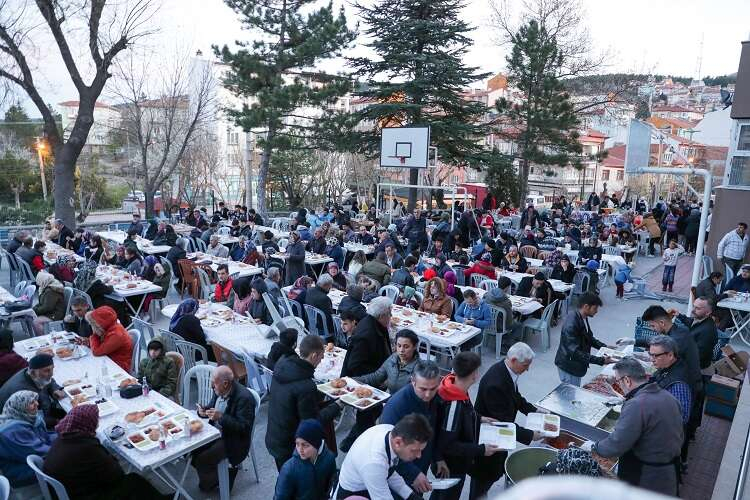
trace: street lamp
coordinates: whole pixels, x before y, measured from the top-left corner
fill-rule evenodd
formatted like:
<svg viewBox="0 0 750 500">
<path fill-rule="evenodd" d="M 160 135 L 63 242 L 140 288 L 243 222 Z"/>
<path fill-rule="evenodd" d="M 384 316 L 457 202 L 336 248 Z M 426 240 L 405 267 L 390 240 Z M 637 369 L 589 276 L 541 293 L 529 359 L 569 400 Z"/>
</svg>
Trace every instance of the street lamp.
<svg viewBox="0 0 750 500">
<path fill-rule="evenodd" d="M 42 140 L 43 139 L 38 137 L 37 140 L 36 145 L 38 156 L 43 196 L 44 201 L 48 200 L 47 199 L 47 189 L 45 177 L 44 164 L 43 153 L 46 148 L 46 146 Z"/>
</svg>

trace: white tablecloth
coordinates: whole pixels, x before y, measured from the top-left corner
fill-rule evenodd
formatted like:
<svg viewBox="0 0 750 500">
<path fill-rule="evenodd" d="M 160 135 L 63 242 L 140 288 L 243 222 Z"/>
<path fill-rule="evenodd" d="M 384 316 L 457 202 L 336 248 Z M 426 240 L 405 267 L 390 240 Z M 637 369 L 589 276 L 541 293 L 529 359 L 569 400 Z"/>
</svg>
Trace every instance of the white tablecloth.
<svg viewBox="0 0 750 500">
<path fill-rule="evenodd" d="M 85 258 L 73 252 L 72 250 L 66 249 L 50 241 L 46 241 L 45 244 L 44 260 L 47 265 L 51 265 L 57 262 L 57 257 L 61 255 L 72 255 L 77 262 L 81 262 L 85 261 Z"/>
<path fill-rule="evenodd" d="M 569 284 L 557 279 L 548 279 L 548 281 L 552 287 L 554 291 L 564 293 L 566 293 L 574 288 L 574 284 Z M 518 273 L 509 271 L 498 270 L 497 275 L 499 276 L 505 276 L 509 278 L 514 284 L 518 285 L 524 277 L 530 277 L 531 275 L 522 273 Z"/>
<path fill-rule="evenodd" d="M 445 347 L 453 349 L 457 348 L 472 338 L 481 333 L 480 329 L 476 327 L 468 325 L 462 325 L 451 335 L 444 336 L 433 332 L 431 328 L 441 326 L 446 329 L 446 323 L 439 323 L 435 314 L 420 312 L 394 305 L 392 308 L 392 314 L 394 318 L 398 318 L 402 322 L 396 327 L 399 330 L 408 328 L 412 330 L 424 341 L 430 344 L 434 347 Z M 404 319 L 413 323 L 407 325 L 403 323 Z"/>
<path fill-rule="evenodd" d="M 143 295 L 150 293 L 160 292 L 162 288 L 149 281 L 142 279 L 125 280 L 124 277 L 129 274 L 124 271 L 115 268 L 111 266 L 103 266 L 99 265 L 97 269 L 96 275 L 104 283 L 113 287 L 116 295 L 120 297 L 129 297 Z M 128 288 L 128 283 L 134 283 L 138 286 L 134 288 Z"/>
<path fill-rule="evenodd" d="M 136 236 L 136 243 L 138 248 L 142 253 L 149 254 L 155 254 L 168 253 L 171 247 L 167 245 L 153 245 L 151 241 L 141 237 L 142 236 Z M 127 232 L 117 230 L 115 231 L 102 231 L 97 233 L 101 238 L 109 240 L 122 245 L 127 236 Z"/>
<path fill-rule="evenodd" d="M 152 469 L 173 461 L 195 449 L 218 438 L 221 434 L 215 427 L 211 426 L 204 419 L 204 427 L 198 434 L 168 441 L 166 450 L 160 450 L 158 446 L 148 451 L 142 451 L 126 448 L 120 444 L 115 445 L 118 454 L 139 470 Z M 127 374 L 107 356 L 96 357 L 90 354 L 78 359 L 65 361 L 55 357 L 54 362 L 55 367 L 54 378 L 61 386 L 66 380 L 77 379 L 87 381 L 96 387 L 105 366 L 110 378 L 118 374 L 120 380 Z M 186 411 L 183 407 L 168 399 L 155 391 L 151 391 L 148 397 L 142 396 L 130 399 L 121 399 L 118 391 L 114 391 L 110 399 L 118 408 L 117 412 L 100 418 L 97 433 L 100 440 L 105 441 L 105 430 L 116 424 L 126 428 L 123 416 L 129 412 L 142 410 L 154 405 L 164 408 L 169 415 Z M 33 357 L 35 350 L 27 350 L 28 344 L 37 342 L 41 339 L 50 342 L 53 334 L 16 342 L 14 348 L 17 353 L 27 358 Z M 69 411 L 72 403 L 67 398 L 60 401 L 64 409 Z M 193 412 L 191 418 L 199 418 Z"/>
<path fill-rule="evenodd" d="M 333 259 L 325 255 L 321 255 L 313 254 L 310 252 L 306 252 L 305 264 L 312 265 L 316 265 L 328 263 L 333 261 Z M 274 258 L 282 260 L 286 262 L 288 255 L 282 251 L 271 255 L 271 258 Z"/>
<path fill-rule="evenodd" d="M 540 303 L 530 298 L 512 295 L 508 295 L 511 302 L 513 311 L 523 315 L 528 315 L 533 313 L 543 307 Z M 484 289 L 468 286 L 457 286 L 461 291 L 470 290 L 474 291 L 481 300 L 487 292 Z"/>
<path fill-rule="evenodd" d="M 209 264 L 211 268 L 215 273 L 218 269 L 218 265 L 223 263 L 228 265 L 229 275 L 237 273 L 241 277 L 252 276 L 262 274 L 263 269 L 259 267 L 237 262 L 227 258 L 220 258 L 211 256 L 203 253 L 198 252 L 196 253 L 190 253 L 185 256 L 189 259 L 196 259 L 196 263 Z"/>
<path fill-rule="evenodd" d="M 375 249 L 375 245 L 366 245 L 358 243 L 350 242 L 344 243 L 344 248 L 349 252 L 363 251 L 366 255 L 373 254 Z"/>
</svg>

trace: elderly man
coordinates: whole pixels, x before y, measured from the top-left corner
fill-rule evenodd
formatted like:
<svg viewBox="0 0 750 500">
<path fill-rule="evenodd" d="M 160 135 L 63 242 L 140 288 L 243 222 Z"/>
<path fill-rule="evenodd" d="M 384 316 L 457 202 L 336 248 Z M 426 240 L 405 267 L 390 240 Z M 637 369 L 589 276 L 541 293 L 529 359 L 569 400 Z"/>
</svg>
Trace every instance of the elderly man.
<svg viewBox="0 0 750 500">
<path fill-rule="evenodd" d="M 717 257 L 719 261 L 728 266 L 736 273 L 743 261 L 750 245 L 750 236 L 747 235 L 747 223 L 741 221 L 735 230 L 726 234 L 720 241 L 717 248 Z"/>
<path fill-rule="evenodd" d="M 528 263 L 524 257 L 519 254 L 517 245 L 511 245 L 508 249 L 508 251 L 505 256 L 501 261 L 501 265 L 502 269 L 519 273 L 525 273 L 528 268 Z"/>
<path fill-rule="evenodd" d="M 20 230 L 15 233 L 13 237 L 9 242 L 7 246 L 7 251 L 10 253 L 14 253 L 22 246 L 24 242 L 29 236 L 29 232 L 25 230 Z"/>
<path fill-rule="evenodd" d="M 411 414 L 420 414 L 425 416 L 433 429 L 437 429 L 439 400 L 437 393 L 441 378 L 441 374 L 438 365 L 432 361 L 426 360 L 419 360 L 412 373 L 410 383 L 400 389 L 392 395 L 384 409 L 379 421 L 382 424 L 390 424 L 394 425 L 405 416 Z M 411 463 L 399 465 L 396 470 L 417 492 L 423 493 L 431 489 L 426 476 L 428 468 L 432 462 L 435 439 L 434 435 L 422 453 L 420 458 Z M 448 472 L 445 462 L 440 461 L 437 465 L 437 474 L 441 475 Z"/>
<path fill-rule="evenodd" d="M 75 237 L 73 231 L 65 225 L 62 219 L 56 219 L 55 223 L 55 227 L 58 231 L 57 240 L 53 241 L 63 248 L 67 248 L 68 241 L 73 240 Z"/>
<path fill-rule="evenodd" d="M 129 227 L 128 226 L 128 231 L 132 229 L 132 230 L 136 231 L 139 235 L 143 233 L 144 225 L 142 221 L 141 222 L 141 217 L 139 213 L 132 213 L 132 221 Z"/>
<path fill-rule="evenodd" d="M 378 282 L 381 286 L 386 285 L 390 282 L 391 274 L 391 269 L 386 262 L 386 254 L 383 252 L 379 252 L 374 260 L 369 261 L 363 265 L 358 275 L 364 275 Z"/>
<path fill-rule="evenodd" d="M 354 242 L 364 245 L 374 245 L 374 239 L 372 235 L 367 230 L 366 226 L 360 226 L 359 231 L 354 237 Z"/>
<path fill-rule="evenodd" d="M 192 456 L 192 464 L 196 469 L 199 479 L 199 489 L 203 492 L 211 491 L 218 486 L 217 466 L 223 459 L 228 459 L 231 465 L 229 472 L 230 480 L 230 489 L 233 484 L 241 463 L 248 455 L 255 415 L 255 400 L 246 388 L 235 380 L 232 370 L 226 366 L 219 366 L 214 371 L 211 379 L 214 395 L 209 405 L 205 407 L 198 405 L 198 415 L 202 418 L 208 418 L 210 424 L 221 430 L 221 438 L 197 449 Z"/>
<path fill-rule="evenodd" d="M 3 406 L 13 393 L 23 390 L 28 390 L 38 394 L 39 409 L 43 412 L 47 428 L 52 429 L 65 414 L 59 405 L 58 401 L 66 397 L 61 386 L 59 386 L 53 377 L 54 371 L 53 357 L 44 353 L 36 355 L 30 359 L 28 367 L 18 372 L 5 382 L 0 389 L 0 406 Z"/>
<path fill-rule="evenodd" d="M 655 382 L 649 382 L 644 367 L 634 358 L 627 358 L 614 365 L 616 381 L 627 392 L 620 416 L 612 433 L 604 439 L 593 444 L 591 448 L 592 453 L 607 458 L 619 458 L 618 477 L 629 484 L 667 495 L 676 496 L 678 483 L 676 463 L 679 459 L 684 434 L 679 402 Z"/>
<path fill-rule="evenodd" d="M 369 303 L 366 316 L 358 322 L 354 332 L 349 341 L 349 346 L 343 362 L 341 377 L 351 377 L 365 375 L 376 371 L 392 353 L 391 345 L 388 330 L 391 318 L 391 308 L 392 304 L 389 298 L 380 296 L 374 299 Z M 357 411 L 357 421 L 350 433 L 342 442 L 340 447 L 343 451 L 347 451 L 357 437 L 375 422 L 379 413 L 379 407 L 377 412 L 367 411 Z"/>
<path fill-rule="evenodd" d="M 90 308 L 88 301 L 83 296 L 74 296 L 71 300 L 70 304 L 72 313 L 65 316 L 63 320 L 63 328 L 67 331 L 75 333 L 81 337 L 90 337 L 92 333 L 92 328 L 85 316 L 89 312 Z"/>
<path fill-rule="evenodd" d="M 331 339 L 325 339 L 331 341 L 335 331 L 332 317 L 333 313 L 332 300 L 327 296 L 333 285 L 333 278 L 327 274 L 323 274 L 317 279 L 316 286 L 308 289 L 305 294 L 304 305 L 309 305 L 314 307 L 323 312 L 325 319 L 325 325 Z M 324 324 L 316 317 L 317 324 L 316 328 L 322 336 Z"/>
<path fill-rule="evenodd" d="M 361 285 L 349 284 L 346 290 L 346 294 L 341 301 L 338 308 L 339 313 L 342 313 L 347 310 L 353 314 L 357 321 L 361 321 L 367 314 L 366 308 L 362 303 L 364 291 Z"/>
<path fill-rule="evenodd" d="M 389 245 L 394 247 L 393 251 L 395 255 L 395 245 L 389 234 L 388 230 L 382 228 L 377 231 L 378 238 L 378 242 L 375 248 L 375 253 L 382 252 L 386 252 L 388 255 L 387 248 Z"/>
<path fill-rule="evenodd" d="M 270 267 L 266 273 L 265 284 L 266 284 L 267 292 L 273 303 L 278 307 L 279 301 L 281 298 L 281 291 L 280 287 L 281 281 L 281 275 L 280 270 L 276 267 Z"/>
<path fill-rule="evenodd" d="M 206 252 L 209 255 L 216 257 L 223 258 L 227 258 L 229 253 L 227 248 L 219 242 L 219 235 L 215 234 L 210 237 L 210 242 Z"/>
<path fill-rule="evenodd" d="M 480 416 L 493 421 L 514 422 L 518 412 L 525 414 L 540 411 L 534 405 L 526 401 L 518 389 L 518 378 L 530 368 L 534 357 L 534 351 L 524 342 L 518 342 L 509 347 L 507 357 L 490 367 L 480 381 L 476 399 L 476 410 Z M 484 456 L 476 459 L 471 483 L 471 498 L 483 498 L 492 486 L 504 473 L 504 464 L 508 453 L 503 451 L 490 456 Z M 518 442 L 529 445 L 531 441 L 541 438 L 539 433 L 516 425 L 516 437 Z"/>
<path fill-rule="evenodd" d="M 309 241 L 307 245 L 307 250 L 313 253 L 318 254 L 326 254 L 326 249 L 327 245 L 323 230 L 320 228 L 316 228 L 314 231 L 312 240 Z"/>
</svg>

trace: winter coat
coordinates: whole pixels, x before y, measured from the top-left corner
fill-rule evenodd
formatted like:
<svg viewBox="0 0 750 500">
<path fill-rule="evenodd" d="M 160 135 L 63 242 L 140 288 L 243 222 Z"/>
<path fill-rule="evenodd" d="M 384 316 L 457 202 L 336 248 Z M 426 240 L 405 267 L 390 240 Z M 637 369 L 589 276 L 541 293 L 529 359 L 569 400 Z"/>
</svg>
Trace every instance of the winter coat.
<svg viewBox="0 0 750 500">
<path fill-rule="evenodd" d="M 514 320 L 512 304 L 507 294 L 503 290 L 498 287 L 495 287 L 485 294 L 483 298 L 484 302 L 488 305 L 503 310 L 504 314 L 505 327 L 505 331 L 510 330 Z M 498 325 L 502 328 L 503 325 Z"/>
<path fill-rule="evenodd" d="M 281 360 L 281 358 L 288 356 L 298 357 L 296 350 L 292 347 L 287 346 L 276 340 L 272 345 L 268 355 L 266 358 L 266 362 L 265 364 L 267 368 L 273 371 L 277 362 Z"/>
<path fill-rule="evenodd" d="M 56 436 L 55 432 L 47 432 L 43 419 L 39 418 L 34 424 L 25 421 L 15 420 L 9 420 L 0 426 L 0 470 L 14 488 L 26 486 L 36 483 L 36 476 L 26 462 L 26 458 L 31 455 L 45 456 Z"/>
<path fill-rule="evenodd" d="M 44 316 L 49 318 L 53 321 L 57 321 L 62 320 L 65 314 L 65 308 L 66 306 L 64 298 L 63 290 L 60 288 L 49 286 L 43 290 L 43 292 L 39 298 L 39 302 L 33 309 L 37 316 Z"/>
<path fill-rule="evenodd" d="M 377 370 L 392 353 L 391 343 L 387 329 L 381 325 L 376 318 L 368 314 L 362 320 L 358 322 L 349 341 L 349 346 L 342 367 L 341 376 L 356 376 L 369 374 Z"/>
<path fill-rule="evenodd" d="M 385 388 L 390 394 L 394 394 L 404 386 L 410 382 L 410 378 L 418 360 L 417 354 L 407 364 L 402 364 L 400 359 L 397 353 L 392 353 L 386 360 L 375 372 L 354 378 L 359 382 L 376 387 Z"/>
<path fill-rule="evenodd" d="M 159 357 L 153 359 L 147 354 L 146 358 L 141 360 L 138 371 L 138 379 L 141 380 L 145 377 L 150 387 L 163 395 L 167 397 L 174 397 L 177 391 L 178 369 L 173 359 L 165 356 L 162 338 L 156 335 L 149 343 L 156 341 L 162 343 L 162 351 Z"/>
<path fill-rule="evenodd" d="M 127 372 L 131 371 L 131 366 L 133 347 L 131 337 L 125 328 L 118 322 L 117 315 L 114 310 L 108 307 L 103 307 L 92 310 L 92 320 L 98 324 L 105 332 L 103 337 L 95 334 L 88 338 L 93 356 L 109 356 L 111 360 Z"/>
<path fill-rule="evenodd" d="M 382 286 L 386 285 L 390 282 L 391 276 L 391 268 L 385 263 L 375 259 L 364 264 L 359 274 L 363 274 L 370 278 L 375 280 Z"/>
<path fill-rule="evenodd" d="M 398 286 L 402 288 L 408 286 L 414 288 L 415 286 L 414 278 L 406 267 L 401 267 L 395 271 L 392 275 L 390 280 L 390 284 Z"/>
<path fill-rule="evenodd" d="M 39 408 L 45 415 L 49 415 L 54 407 L 59 409 L 59 405 L 53 393 L 62 389 L 53 378 L 50 384 L 49 384 L 41 390 L 30 377 L 27 369 L 23 369 L 7 380 L 0 388 L 0 407 L 3 407 L 9 398 L 16 392 L 23 390 L 31 391 L 38 394 Z"/>
<path fill-rule="evenodd" d="M 466 302 L 462 302 L 459 306 L 455 314 L 455 321 L 462 323 L 466 320 L 474 320 L 473 326 L 481 330 L 490 326 L 492 322 L 492 313 L 490 308 L 486 303 L 480 302 L 476 307 L 469 306 Z"/>
<path fill-rule="evenodd" d="M 288 356 L 279 360 L 276 364 L 271 382 L 268 412 L 268 421 L 265 439 L 266 446 L 270 454 L 277 459 L 286 459 L 292 456 L 294 449 L 294 442 L 296 429 L 302 420 L 311 418 L 320 420 L 323 425 L 332 420 L 340 413 L 340 407 L 335 404 L 330 404 L 321 410 L 320 405 L 323 400 L 322 394 L 317 391 L 314 379 L 315 367 L 306 360 L 296 357 Z"/>
<path fill-rule="evenodd" d="M 480 260 L 475 262 L 472 266 L 464 270 L 464 276 L 468 278 L 473 274 L 480 274 L 494 280 L 497 279 L 497 273 L 495 268 L 490 261 L 488 262 Z"/>
<path fill-rule="evenodd" d="M 12 350 L 8 352 L 0 352 L 0 387 L 14 375 L 28 366 L 28 363 L 26 359 Z"/>
<path fill-rule="evenodd" d="M 679 404 L 674 397 L 655 383 L 648 383 L 633 390 L 627 395 L 614 430 L 610 435 L 594 444 L 593 451 L 606 458 L 620 458 L 618 476 L 635 486 L 675 497 L 677 491 L 677 483 L 676 468 L 673 461 L 679 458 L 683 439 L 683 425 Z M 626 479 L 628 468 L 623 466 L 622 457 L 630 452 L 640 460 L 659 465 L 643 465 L 638 481 Z"/>
<path fill-rule="evenodd" d="M 355 317 L 357 321 L 361 321 L 367 314 L 365 306 L 361 303 L 355 300 L 347 295 L 341 301 L 338 308 L 339 315 L 344 311 L 350 311 Z"/>
<path fill-rule="evenodd" d="M 187 315 L 180 318 L 172 331 L 187 341 L 200 345 L 206 349 L 207 351 L 209 361 L 215 361 L 215 356 L 212 347 L 207 343 L 205 334 L 199 319 L 193 315 Z M 199 358 L 202 355 L 198 354 Z"/>
<path fill-rule="evenodd" d="M 231 465 L 236 467 L 245 460 L 250 450 L 251 438 L 255 415 L 257 409 L 254 397 L 250 393 L 245 386 L 234 380 L 228 396 L 228 400 L 225 411 L 217 423 L 209 422 L 220 429 L 226 452 L 227 457 Z M 214 408 L 219 397 L 214 393 L 212 400 L 206 408 Z"/>
<path fill-rule="evenodd" d="M 578 310 L 569 312 L 565 320 L 561 332 L 560 343 L 555 358 L 555 365 L 562 370 L 580 378 L 585 375 L 590 364 L 604 365 L 604 357 L 591 355 L 591 348 L 598 349 L 607 345 L 594 337 L 589 325 Z"/>
<path fill-rule="evenodd" d="M 442 459 L 447 463 L 452 477 L 460 477 L 471 469 L 475 459 L 484 455 L 485 446 L 478 444 L 481 417 L 472 404 L 469 395 L 454 385 L 455 375 L 451 373 L 444 378 L 439 386 L 438 393 L 441 399 L 438 422 L 440 426 L 437 436 L 437 453 L 436 461 Z"/>
<path fill-rule="evenodd" d="M 303 460 L 295 450 L 292 457 L 282 466 L 277 479 L 273 500 L 328 500 L 329 494 L 336 470 L 336 460 L 332 452 L 323 443 L 314 464 L 309 460 Z"/>
<path fill-rule="evenodd" d="M 676 317 L 689 329 L 690 333 L 695 341 L 698 348 L 699 358 L 699 365 L 702 370 L 709 367 L 712 363 L 714 348 L 718 340 L 718 334 L 716 325 L 710 316 L 702 321 L 697 321 L 693 318 L 681 314 Z"/>
<path fill-rule="evenodd" d="M 292 285 L 297 279 L 305 274 L 305 260 L 306 254 L 304 245 L 301 240 L 294 243 L 290 243 L 286 248 L 286 254 L 288 257 L 286 263 L 286 270 L 287 282 Z"/>
<path fill-rule="evenodd" d="M 690 212 L 691 213 L 687 216 L 684 233 L 687 239 L 697 239 L 699 231 L 701 214 L 699 210 L 695 209 Z"/>
</svg>

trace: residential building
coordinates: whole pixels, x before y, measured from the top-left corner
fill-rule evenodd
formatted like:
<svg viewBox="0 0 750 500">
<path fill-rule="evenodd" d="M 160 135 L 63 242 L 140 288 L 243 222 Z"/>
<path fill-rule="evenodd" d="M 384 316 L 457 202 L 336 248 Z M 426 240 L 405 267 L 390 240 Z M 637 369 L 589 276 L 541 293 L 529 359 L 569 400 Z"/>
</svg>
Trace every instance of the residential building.
<svg viewBox="0 0 750 500">
<path fill-rule="evenodd" d="M 103 102 L 97 101 L 94 108 L 94 122 L 89 132 L 86 143 L 84 147 L 84 152 L 102 154 L 112 143 L 112 132 L 117 130 L 120 125 L 121 118 L 119 110 L 117 108 Z M 66 101 L 58 103 L 59 110 L 62 117 L 62 124 L 64 139 L 67 140 L 71 132 L 77 118 L 79 101 Z"/>
<path fill-rule="evenodd" d="M 656 105 L 652 107 L 651 115 L 654 117 L 665 118 L 675 118 L 684 120 L 695 121 L 702 120 L 704 113 L 695 109 L 685 107 L 676 105 Z"/>
</svg>

